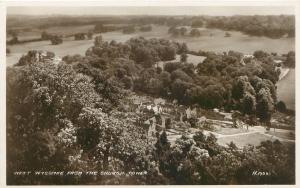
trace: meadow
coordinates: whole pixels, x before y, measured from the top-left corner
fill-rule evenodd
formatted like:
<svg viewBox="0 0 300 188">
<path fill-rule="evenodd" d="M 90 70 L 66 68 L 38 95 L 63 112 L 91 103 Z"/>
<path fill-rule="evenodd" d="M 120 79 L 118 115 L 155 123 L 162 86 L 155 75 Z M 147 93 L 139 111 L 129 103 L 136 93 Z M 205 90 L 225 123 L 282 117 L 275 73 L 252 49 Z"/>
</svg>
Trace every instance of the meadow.
<svg viewBox="0 0 300 188">
<path fill-rule="evenodd" d="M 247 54 L 251 54 L 257 50 L 263 50 L 269 52 L 276 52 L 280 54 L 286 53 L 291 50 L 295 50 L 295 43 L 294 38 L 287 38 L 273 39 L 265 37 L 255 37 L 246 35 L 239 32 L 230 32 L 232 37 L 224 37 L 225 31 L 214 29 L 199 28 L 201 31 L 201 37 L 191 37 L 187 36 L 181 37 L 174 37 L 168 34 L 168 26 L 153 26 L 150 32 L 137 32 L 130 34 L 124 34 L 120 31 L 110 32 L 102 34 L 104 40 L 109 41 L 114 40 L 118 42 L 124 42 L 133 37 L 137 37 L 141 36 L 147 38 L 163 38 L 180 42 L 184 42 L 188 45 L 189 49 L 196 51 L 201 50 L 218 52 L 222 52 L 232 50 L 241 52 Z M 7 66 L 11 65 L 17 62 L 19 58 L 29 50 L 46 50 L 54 52 L 56 55 L 61 56 L 76 54 L 84 55 L 86 50 L 93 45 L 93 40 L 74 41 L 73 37 L 65 38 L 63 44 L 56 46 L 50 44 L 50 41 L 42 41 L 8 46 L 11 52 L 7 57 Z M 79 26 L 57 27 L 48 28 L 46 31 L 50 33 L 68 35 L 80 32 L 87 32 L 93 28 L 92 24 L 84 26 Z M 39 37 L 41 34 L 34 30 L 27 33 L 22 33 L 21 38 L 30 38 Z"/>
<path fill-rule="evenodd" d="M 280 100 L 284 101 L 287 107 L 288 108 L 294 110 L 295 110 L 295 69 L 290 69 L 290 70 L 285 77 L 282 78 L 277 84 L 277 95 L 278 101 Z"/>
</svg>

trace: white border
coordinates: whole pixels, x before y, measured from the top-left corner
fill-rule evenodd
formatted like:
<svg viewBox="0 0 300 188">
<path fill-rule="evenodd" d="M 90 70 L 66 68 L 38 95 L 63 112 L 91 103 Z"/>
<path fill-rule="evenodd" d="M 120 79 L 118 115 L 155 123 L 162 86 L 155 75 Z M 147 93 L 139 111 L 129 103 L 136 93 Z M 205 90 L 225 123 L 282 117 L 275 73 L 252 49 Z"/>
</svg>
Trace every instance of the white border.
<svg viewBox="0 0 300 188">
<path fill-rule="evenodd" d="M 300 112 L 297 110 L 300 104 L 299 99 L 299 94 L 300 86 L 298 86 L 298 80 L 300 73 L 298 62 L 297 62 L 299 54 L 298 47 L 300 43 L 300 40 L 298 36 L 299 32 L 298 32 L 300 24 L 299 17 L 299 13 L 300 1 L 292 0 L 253 0 L 249 1 L 235 0 L 228 1 L 224 0 L 214 0 L 216 1 L 208 0 L 155 0 L 112 0 L 90 1 L 76 1 L 64 0 L 63 2 L 58 0 L 46 1 L 32 1 L 28 0 L 16 1 L 7 1 L 0 1 L 0 24 L 1 28 L 0 33 L 0 56 L 1 60 L 0 65 L 0 87 L 0 123 L 1 127 L 0 136 L 1 140 L 0 147 L 1 151 L 0 156 L 1 163 L 0 176 L 0 183 L 1 187 L 6 185 L 6 113 L 6 67 L 5 63 L 6 59 L 5 51 L 6 47 L 6 33 L 5 29 L 6 17 L 6 7 L 9 6 L 82 6 L 165 6 L 163 7 L 172 6 L 295 6 L 296 24 L 296 45 L 295 49 L 296 55 L 296 94 L 296 185 L 255 185 L 251 186 L 247 185 L 238 185 L 232 187 L 276 187 L 280 188 L 287 187 L 296 187 L 299 183 L 300 179 L 299 168 L 299 159 L 297 159 L 299 155 L 299 146 L 297 136 L 299 133 L 299 127 L 298 129 Z M 228 187 L 228 185 L 213 186 L 205 185 L 201 185 L 201 187 Z M 62 187 L 60 186 L 42 186 L 45 187 Z M 78 186 L 67 186 L 70 187 L 80 187 Z M 28 187 L 37 187 L 35 186 L 25 186 Z M 91 187 L 100 187 L 98 186 L 88 186 Z M 121 187 L 119 186 L 109 186 L 112 187 Z M 164 186 L 155 186 L 158 187 L 166 187 Z M 183 186 L 187 188 L 191 186 Z M 11 187 L 16 187 L 14 186 L 8 186 Z M 15 186 L 18 187 L 23 187 L 21 186 Z"/>
</svg>

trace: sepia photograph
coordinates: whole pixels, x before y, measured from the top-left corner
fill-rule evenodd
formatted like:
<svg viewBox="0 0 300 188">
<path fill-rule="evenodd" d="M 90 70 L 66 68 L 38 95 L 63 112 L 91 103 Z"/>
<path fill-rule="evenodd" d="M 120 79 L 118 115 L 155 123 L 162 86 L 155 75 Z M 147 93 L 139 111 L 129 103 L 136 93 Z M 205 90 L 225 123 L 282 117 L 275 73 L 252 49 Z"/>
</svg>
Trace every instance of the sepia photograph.
<svg viewBox="0 0 300 188">
<path fill-rule="evenodd" d="M 67 6 L 35 5 L 29 3 L 16 6 L 6 6 L 6 38 L 6 62 L 4 67 L 6 74 L 6 134 L 6 185 L 296 185 L 296 144 L 295 61 L 296 5 L 274 6 L 270 3 L 263 6 L 209 6 L 205 5 L 167 6 L 76 6 L 71 3 Z"/>
</svg>

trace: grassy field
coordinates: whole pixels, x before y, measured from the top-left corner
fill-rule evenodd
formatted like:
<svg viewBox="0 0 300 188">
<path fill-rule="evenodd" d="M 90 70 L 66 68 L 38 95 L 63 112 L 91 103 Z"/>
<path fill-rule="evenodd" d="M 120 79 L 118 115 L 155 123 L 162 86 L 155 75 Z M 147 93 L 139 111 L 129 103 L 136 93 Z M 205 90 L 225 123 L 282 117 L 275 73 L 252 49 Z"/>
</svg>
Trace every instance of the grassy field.
<svg viewBox="0 0 300 188">
<path fill-rule="evenodd" d="M 247 131 L 246 129 L 236 128 L 227 128 L 218 126 L 214 126 L 215 128 L 215 132 L 216 132 L 223 135 L 230 135 L 235 134 L 248 132 Z"/>
<path fill-rule="evenodd" d="M 224 37 L 225 31 L 217 29 L 212 29 L 200 28 L 202 35 L 199 37 L 174 37 L 167 33 L 169 27 L 163 26 L 155 26 L 151 32 L 139 32 L 131 34 L 125 35 L 119 32 L 112 32 L 103 34 L 103 37 L 107 40 L 115 40 L 121 42 L 125 41 L 132 37 L 142 36 L 146 38 L 163 38 L 180 42 L 184 42 L 188 44 L 189 49 L 197 51 L 201 49 L 202 50 L 221 52 L 232 50 L 238 51 L 247 54 L 251 54 L 257 50 L 263 50 L 269 52 L 276 52 L 280 54 L 285 53 L 291 50 L 295 50 L 295 42 L 294 38 L 290 38 L 272 39 L 264 37 L 253 37 L 243 34 L 239 32 L 230 32 L 232 36 L 230 37 Z"/>
<path fill-rule="evenodd" d="M 287 108 L 295 110 L 295 71 L 294 69 L 290 69 L 290 70 L 285 77 L 284 77 L 278 82 L 277 87 L 277 91 L 278 101 L 280 100 L 284 101 L 287 107 Z"/>
<path fill-rule="evenodd" d="M 235 143 L 238 147 L 243 147 L 249 144 L 256 146 L 260 145 L 261 142 L 264 141 L 268 140 L 275 141 L 275 139 L 271 138 L 268 136 L 258 133 L 250 133 L 252 134 L 248 134 L 236 136 L 224 137 L 218 138 L 218 140 L 217 142 L 221 145 L 225 146 L 231 142 Z"/>
<path fill-rule="evenodd" d="M 45 29 L 40 29 L 34 28 L 27 32 L 22 32 L 18 33 L 18 39 L 22 41 L 23 40 L 33 39 L 40 38 L 43 31 L 45 31 L 50 34 L 57 35 L 70 35 L 81 32 L 86 33 L 89 31 L 94 29 L 94 25 L 85 25 L 81 26 L 60 26 L 52 27 Z M 6 39 L 10 39 L 12 37 L 10 36 Z"/>
<path fill-rule="evenodd" d="M 264 37 L 251 37 L 238 32 L 230 32 L 232 36 L 230 37 L 224 37 L 225 31 L 214 29 L 209 29 L 201 28 L 202 36 L 197 38 L 193 37 L 173 37 L 168 34 L 168 26 L 153 26 L 153 30 L 150 32 L 138 32 L 131 34 L 124 34 L 120 31 L 111 32 L 102 34 L 104 40 L 109 41 L 114 40 L 118 42 L 124 42 L 133 37 L 141 36 L 147 38 L 163 38 L 180 42 L 185 42 L 191 50 L 208 50 L 218 52 L 233 50 L 239 51 L 247 54 L 251 54 L 256 50 L 264 50 L 269 52 L 286 53 L 291 50 L 295 50 L 295 43 L 294 38 L 290 38 L 272 39 Z M 7 65 L 11 65 L 17 62 L 19 58 L 29 50 L 45 50 L 52 51 L 59 56 L 62 56 L 74 54 L 79 54 L 84 55 L 87 48 L 93 45 L 93 40 L 75 41 L 71 38 L 64 39 L 64 43 L 60 45 L 56 46 L 51 45 L 49 41 L 34 42 L 30 43 L 8 46 L 12 53 L 7 58 Z M 69 34 L 87 31 L 93 28 L 92 24 L 87 26 L 65 27 L 56 27 L 48 28 L 46 32 L 54 33 Z M 41 34 L 35 31 L 31 31 L 31 32 L 23 34 L 23 37 L 28 38 L 38 36 Z"/>
</svg>

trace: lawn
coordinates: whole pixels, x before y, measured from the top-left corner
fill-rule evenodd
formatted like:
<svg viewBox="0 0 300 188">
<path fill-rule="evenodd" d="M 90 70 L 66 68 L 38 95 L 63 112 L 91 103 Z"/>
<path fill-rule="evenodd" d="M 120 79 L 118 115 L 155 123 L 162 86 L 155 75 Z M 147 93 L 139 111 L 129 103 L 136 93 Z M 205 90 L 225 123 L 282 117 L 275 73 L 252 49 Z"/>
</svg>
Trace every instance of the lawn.
<svg viewBox="0 0 300 188">
<path fill-rule="evenodd" d="M 249 134 L 239 135 L 235 136 L 223 137 L 218 138 L 218 140 L 217 142 L 221 145 L 225 146 L 231 142 L 235 143 L 238 147 L 243 147 L 249 144 L 256 146 L 261 145 L 259 144 L 263 141 L 269 140 L 274 141 L 276 140 L 274 139 L 259 133 L 251 133 Z"/>
<path fill-rule="evenodd" d="M 248 131 L 246 129 L 234 128 L 229 128 L 217 126 L 213 126 L 215 127 L 215 131 L 214 132 L 224 135 L 231 135 L 233 134 L 244 133 Z"/>
<path fill-rule="evenodd" d="M 291 131 L 279 132 L 275 130 L 275 133 L 272 128 L 271 131 L 267 133 L 267 134 L 275 136 L 280 138 L 292 140 L 295 140 L 295 133 Z"/>
<path fill-rule="evenodd" d="M 295 110 L 295 69 L 290 69 L 290 70 L 287 75 L 280 80 L 277 84 L 277 91 L 278 101 L 282 100 L 283 101 L 284 101 L 287 107 L 287 108 Z"/>
</svg>

